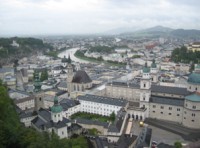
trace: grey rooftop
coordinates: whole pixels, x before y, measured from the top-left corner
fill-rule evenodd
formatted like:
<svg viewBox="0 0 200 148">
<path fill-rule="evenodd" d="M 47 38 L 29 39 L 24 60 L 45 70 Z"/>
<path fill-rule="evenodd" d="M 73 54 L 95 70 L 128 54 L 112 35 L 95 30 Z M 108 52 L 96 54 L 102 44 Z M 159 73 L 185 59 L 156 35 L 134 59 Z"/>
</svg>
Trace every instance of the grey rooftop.
<svg viewBox="0 0 200 148">
<path fill-rule="evenodd" d="M 123 99 L 119 99 L 108 97 L 101 96 L 86 94 L 88 95 L 82 96 L 78 96 L 78 100 L 88 101 L 93 102 L 105 104 L 119 106 L 125 107 L 128 102 L 126 102 L 128 101 Z"/>
</svg>

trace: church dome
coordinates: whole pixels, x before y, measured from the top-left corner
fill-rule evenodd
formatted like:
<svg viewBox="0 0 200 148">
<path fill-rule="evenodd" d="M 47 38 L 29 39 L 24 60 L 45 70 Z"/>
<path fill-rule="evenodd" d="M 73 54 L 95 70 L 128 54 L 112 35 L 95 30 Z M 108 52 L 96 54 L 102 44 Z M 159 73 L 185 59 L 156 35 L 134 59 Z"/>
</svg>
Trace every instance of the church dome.
<svg viewBox="0 0 200 148">
<path fill-rule="evenodd" d="M 151 68 L 156 68 L 157 66 L 155 62 L 155 59 L 153 59 L 151 66 Z"/>
<path fill-rule="evenodd" d="M 59 105 L 57 96 L 55 96 L 54 100 L 54 104 L 51 108 L 51 112 L 55 113 L 59 113 L 63 111 L 63 109 L 61 105 Z"/>
<path fill-rule="evenodd" d="M 145 66 L 143 68 L 143 73 L 149 73 L 150 71 L 151 70 L 147 67 L 147 63 L 145 63 Z"/>
<path fill-rule="evenodd" d="M 191 83 L 200 84 L 200 74 L 198 73 L 194 73 L 190 74 L 188 78 L 188 82 Z"/>
</svg>

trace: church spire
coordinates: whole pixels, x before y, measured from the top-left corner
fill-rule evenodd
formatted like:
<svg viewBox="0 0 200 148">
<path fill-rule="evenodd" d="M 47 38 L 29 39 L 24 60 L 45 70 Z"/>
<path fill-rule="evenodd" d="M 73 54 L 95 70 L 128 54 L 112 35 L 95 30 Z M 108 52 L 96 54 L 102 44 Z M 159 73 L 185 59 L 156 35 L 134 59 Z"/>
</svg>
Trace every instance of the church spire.
<svg viewBox="0 0 200 148">
<path fill-rule="evenodd" d="M 39 76 L 39 74 L 37 70 L 35 70 L 34 75 L 34 90 L 35 92 L 39 92 L 41 89 L 41 82 Z"/>
<path fill-rule="evenodd" d="M 70 63 L 71 65 L 71 61 L 70 54 L 68 56 L 68 63 Z"/>
</svg>

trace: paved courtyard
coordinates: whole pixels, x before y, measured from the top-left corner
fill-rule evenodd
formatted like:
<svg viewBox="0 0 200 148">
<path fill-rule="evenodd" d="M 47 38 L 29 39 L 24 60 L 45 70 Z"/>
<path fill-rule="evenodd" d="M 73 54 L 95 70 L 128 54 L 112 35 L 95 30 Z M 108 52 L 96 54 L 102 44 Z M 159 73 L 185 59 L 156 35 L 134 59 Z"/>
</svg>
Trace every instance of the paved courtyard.
<svg viewBox="0 0 200 148">
<path fill-rule="evenodd" d="M 189 142 L 184 140 L 181 136 L 165 130 L 159 128 L 151 125 L 146 125 L 150 128 L 152 128 L 152 141 L 155 141 L 159 143 L 157 144 L 161 143 L 165 143 L 171 145 L 175 144 L 174 143 L 174 142 L 179 141 L 183 143 L 189 143 Z M 134 135 L 138 135 L 142 129 L 144 127 L 140 127 L 139 125 L 139 121 L 133 121 L 133 126 L 132 131 Z"/>
</svg>

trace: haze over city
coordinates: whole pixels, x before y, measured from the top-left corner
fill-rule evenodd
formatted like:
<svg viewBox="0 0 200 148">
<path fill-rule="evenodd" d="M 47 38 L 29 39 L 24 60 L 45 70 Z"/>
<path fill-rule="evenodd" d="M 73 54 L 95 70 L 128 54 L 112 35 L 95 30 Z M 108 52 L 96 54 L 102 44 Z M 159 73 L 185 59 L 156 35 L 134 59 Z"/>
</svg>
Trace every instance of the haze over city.
<svg viewBox="0 0 200 148">
<path fill-rule="evenodd" d="M 127 0 L 125 1 L 115 0 L 54 0 L 0 0 L 0 36 L 9 35 L 9 36 L 20 35 L 52 35 L 59 34 L 63 35 L 68 34 L 86 34 L 105 33 L 117 28 L 122 29 L 127 28 L 133 31 L 160 25 L 176 29 L 178 28 L 191 29 L 200 29 L 200 24 L 198 23 L 200 20 L 199 14 L 200 14 L 199 9 L 200 1 L 194 0 L 186 1 L 188 0 L 147 0 Z"/>
</svg>

